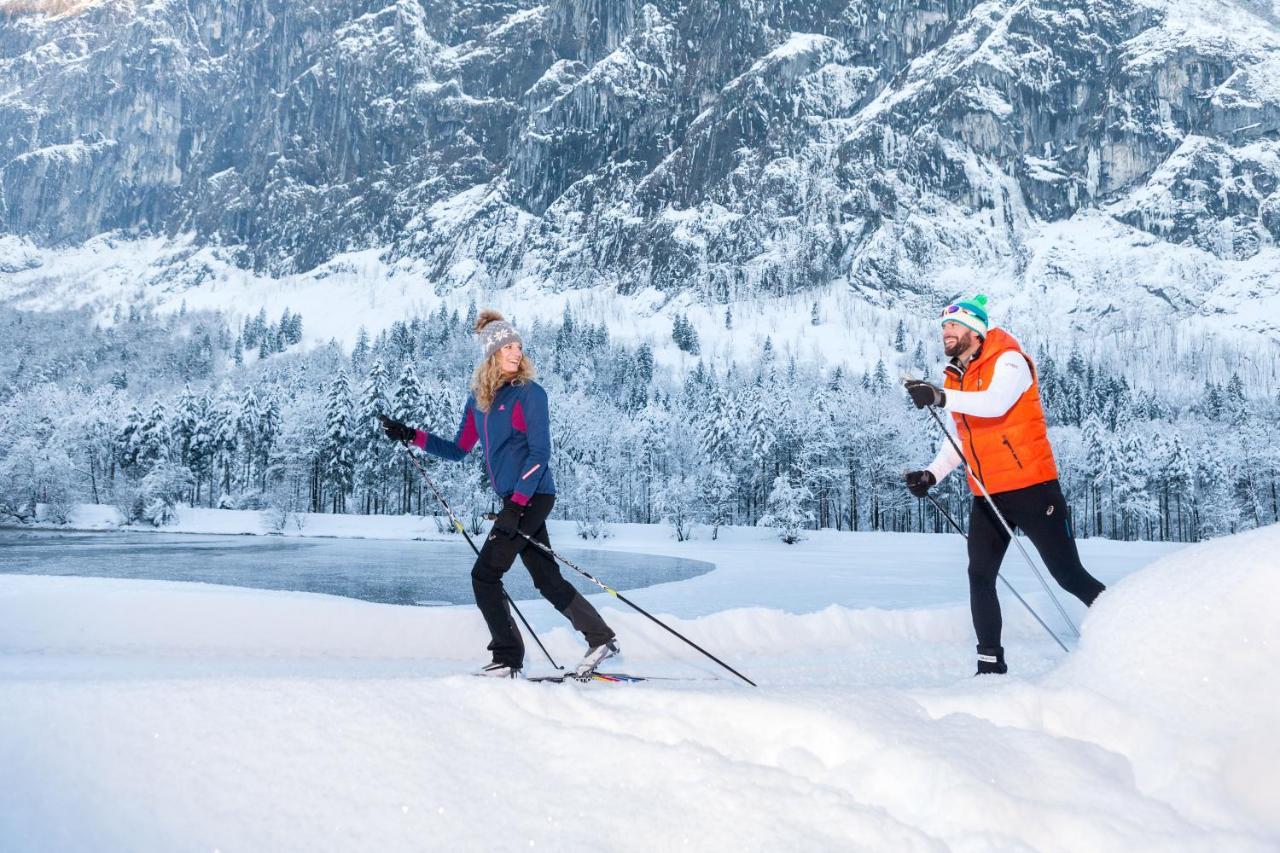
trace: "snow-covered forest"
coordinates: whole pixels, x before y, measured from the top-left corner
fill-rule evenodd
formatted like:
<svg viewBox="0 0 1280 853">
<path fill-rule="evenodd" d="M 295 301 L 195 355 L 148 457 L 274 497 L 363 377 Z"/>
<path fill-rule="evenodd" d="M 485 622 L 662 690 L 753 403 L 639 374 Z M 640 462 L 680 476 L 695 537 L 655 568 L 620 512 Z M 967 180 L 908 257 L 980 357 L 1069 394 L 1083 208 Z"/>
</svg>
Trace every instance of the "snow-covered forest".
<svg viewBox="0 0 1280 853">
<path fill-rule="evenodd" d="M 436 514 L 439 508 L 408 460 L 376 427 L 380 411 L 451 438 L 457 426 L 475 353 L 471 319 L 442 306 L 434 313 L 395 323 L 374 338 L 362 331 L 354 346 L 297 347 L 305 317 L 291 312 L 232 323 L 223 313 L 118 309 L 112 323 L 98 324 L 90 311 L 0 313 L 5 346 L 0 362 L 0 512 L 10 519 L 32 520 L 40 503 L 55 521 L 77 502 L 114 503 L 130 519 L 164 523 L 178 504 L 270 510 L 281 526 L 298 511 Z M 808 529 L 944 531 L 946 525 L 929 504 L 908 495 L 901 473 L 929 462 L 941 437 L 935 423 L 909 405 L 896 380 L 904 373 L 936 376 L 941 357 L 936 340 L 916 340 L 902 321 L 883 329 L 883 359 L 861 374 L 796 358 L 766 341 L 756 360 L 729 364 L 701 361 L 697 330 L 679 313 L 663 346 L 683 351 L 687 370 L 661 364 L 650 344 L 612 341 L 607 327 L 568 310 L 556 323 L 533 321 L 525 331 L 527 347 L 551 396 L 559 517 L 576 520 L 584 536 L 600 535 L 611 521 L 666 522 L 680 535 L 714 536 L 720 524 L 765 524 L 794 539 Z M 1280 402 L 1271 388 L 1253 388 L 1241 379 L 1249 353 L 1219 352 L 1214 361 L 1173 340 L 1130 346 L 1121 358 L 1027 340 L 1037 360 L 1062 478 L 1078 535 L 1187 541 L 1269 523 L 1280 518 Z M 474 526 L 494 502 L 479 455 L 462 465 L 429 460 L 431 475 Z M 958 474 L 938 490 L 949 510 L 963 523 L 969 496 Z"/>
</svg>

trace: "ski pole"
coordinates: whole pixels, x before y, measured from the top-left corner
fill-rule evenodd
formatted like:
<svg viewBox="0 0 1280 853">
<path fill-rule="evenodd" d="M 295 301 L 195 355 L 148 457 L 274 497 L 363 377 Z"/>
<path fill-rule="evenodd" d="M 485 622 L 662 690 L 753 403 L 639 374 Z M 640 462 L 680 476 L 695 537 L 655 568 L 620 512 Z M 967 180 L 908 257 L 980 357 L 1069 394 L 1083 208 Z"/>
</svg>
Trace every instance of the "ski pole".
<svg viewBox="0 0 1280 853">
<path fill-rule="evenodd" d="M 1023 544 L 1016 537 L 1013 530 L 995 504 L 985 485 L 976 472 L 969 468 L 968 474 L 978 486 L 988 505 L 1011 540 L 1016 546 L 1039 581 L 1050 599 L 1055 605 L 1064 620 L 1076 637 L 1080 637 L 1079 631 L 1050 587 Z M 948 430 L 932 404 L 928 408 L 930 414 L 961 459 L 966 459 L 962 450 L 955 439 Z"/>
<path fill-rule="evenodd" d="M 397 442 L 404 450 L 450 518 L 454 526 L 464 537 L 477 557 L 479 558 L 480 552 L 463 525 L 433 481 L 425 469 L 418 461 L 406 443 Z M 554 660 L 504 587 L 503 594 L 509 606 L 517 615 L 553 667 L 558 670 L 563 671 L 563 667 L 559 666 Z"/>
<path fill-rule="evenodd" d="M 997 577 L 1005 584 L 1008 589 L 1063 650 L 1069 653 L 1069 649 L 1056 634 L 1043 620 L 1025 599 L 1021 596 L 1013 585 L 1001 574 L 997 573 Z M 937 510 L 955 530 L 967 540 L 969 536 L 952 517 L 932 493 L 927 493 L 926 497 L 930 500 Z"/>
<path fill-rule="evenodd" d="M 572 569 L 602 589 L 698 651 L 753 687 L 758 685 L 741 673 L 703 648 L 670 627 L 639 606 L 580 567 L 523 531 L 515 530 L 518 534 L 556 561 Z"/>
</svg>

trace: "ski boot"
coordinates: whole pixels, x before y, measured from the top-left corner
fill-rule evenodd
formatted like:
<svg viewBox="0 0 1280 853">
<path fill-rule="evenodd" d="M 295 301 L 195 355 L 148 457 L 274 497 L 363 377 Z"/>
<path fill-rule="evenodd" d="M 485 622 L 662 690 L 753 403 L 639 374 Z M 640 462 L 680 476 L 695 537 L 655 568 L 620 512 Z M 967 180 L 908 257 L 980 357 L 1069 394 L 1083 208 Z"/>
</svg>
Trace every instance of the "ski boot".
<svg viewBox="0 0 1280 853">
<path fill-rule="evenodd" d="M 605 660 L 616 656 L 621 652 L 615 641 L 611 640 L 603 644 L 590 648 L 584 657 L 579 663 L 575 671 L 576 676 L 583 677 L 590 675 Z"/>
<path fill-rule="evenodd" d="M 522 669 L 518 667 L 513 667 L 509 665 L 495 661 L 485 666 L 472 674 L 480 677 L 497 678 L 523 678 Z"/>
<path fill-rule="evenodd" d="M 987 647 L 977 646 L 977 671 L 974 675 L 991 674 L 1007 674 L 1007 666 L 1004 660 L 1004 652 L 1003 647 Z"/>
</svg>

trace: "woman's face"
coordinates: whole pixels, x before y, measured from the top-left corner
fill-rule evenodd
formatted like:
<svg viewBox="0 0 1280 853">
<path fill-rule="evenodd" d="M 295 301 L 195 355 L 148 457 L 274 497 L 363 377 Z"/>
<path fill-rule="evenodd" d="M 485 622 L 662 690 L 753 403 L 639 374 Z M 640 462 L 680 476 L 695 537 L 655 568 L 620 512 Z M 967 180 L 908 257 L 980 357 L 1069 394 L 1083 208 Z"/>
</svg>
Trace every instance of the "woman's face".
<svg viewBox="0 0 1280 853">
<path fill-rule="evenodd" d="M 522 349 L 522 344 L 518 342 L 511 342 L 502 347 L 498 353 L 498 365 L 505 375 L 513 375 L 518 371 L 523 354 Z"/>
</svg>

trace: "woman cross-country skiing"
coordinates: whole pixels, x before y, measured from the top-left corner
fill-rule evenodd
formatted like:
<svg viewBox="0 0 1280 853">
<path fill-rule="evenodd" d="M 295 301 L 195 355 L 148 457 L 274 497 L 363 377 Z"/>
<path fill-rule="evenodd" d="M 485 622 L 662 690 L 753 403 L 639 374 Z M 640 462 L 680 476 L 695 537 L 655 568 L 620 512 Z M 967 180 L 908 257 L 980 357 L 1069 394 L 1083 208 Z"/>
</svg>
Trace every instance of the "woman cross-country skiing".
<svg viewBox="0 0 1280 853">
<path fill-rule="evenodd" d="M 504 503 L 472 570 L 473 591 L 492 638 L 488 647 L 493 659 L 476 674 L 491 677 L 520 677 L 525 648 L 506 602 L 502 579 L 519 554 L 540 593 L 583 634 L 590 648 L 576 670 L 582 676 L 618 652 L 614 633 L 596 610 L 561 575 L 554 560 L 517 533 L 517 529 L 550 548 L 546 523 L 555 501 L 555 487 L 550 465 L 552 451 L 547 393 L 534 379 L 534 366 L 523 353 L 523 341 L 517 330 L 496 311 L 481 311 L 475 326 L 484 353 L 471 378 L 471 389 L 456 436 L 451 441 L 384 417 L 382 426 L 390 439 L 412 444 L 442 459 L 462 460 L 479 442 L 492 486 Z"/>
<path fill-rule="evenodd" d="M 963 451 L 963 458 L 947 440 L 927 468 L 906 474 L 907 488 L 920 498 L 963 462 L 967 467 L 969 485 L 974 495 L 967 541 L 971 610 L 977 638 L 978 674 L 1003 674 L 1008 672 L 1001 643 L 1002 619 L 996 588 L 997 574 L 1011 538 L 997 520 L 992 503 L 1012 528 L 1022 530 L 1036 548 L 1057 584 L 1089 606 L 1106 587 L 1084 568 L 1079 557 L 1048 436 L 1035 367 L 1016 340 L 1002 329 L 989 327 L 986 296 L 980 295 L 948 305 L 940 315 L 944 352 L 950 358 L 942 388 L 920 380 L 905 383 L 915 407 L 936 406 L 953 414 L 950 429 Z M 982 485 L 991 496 L 989 503 L 982 493 Z"/>
</svg>

